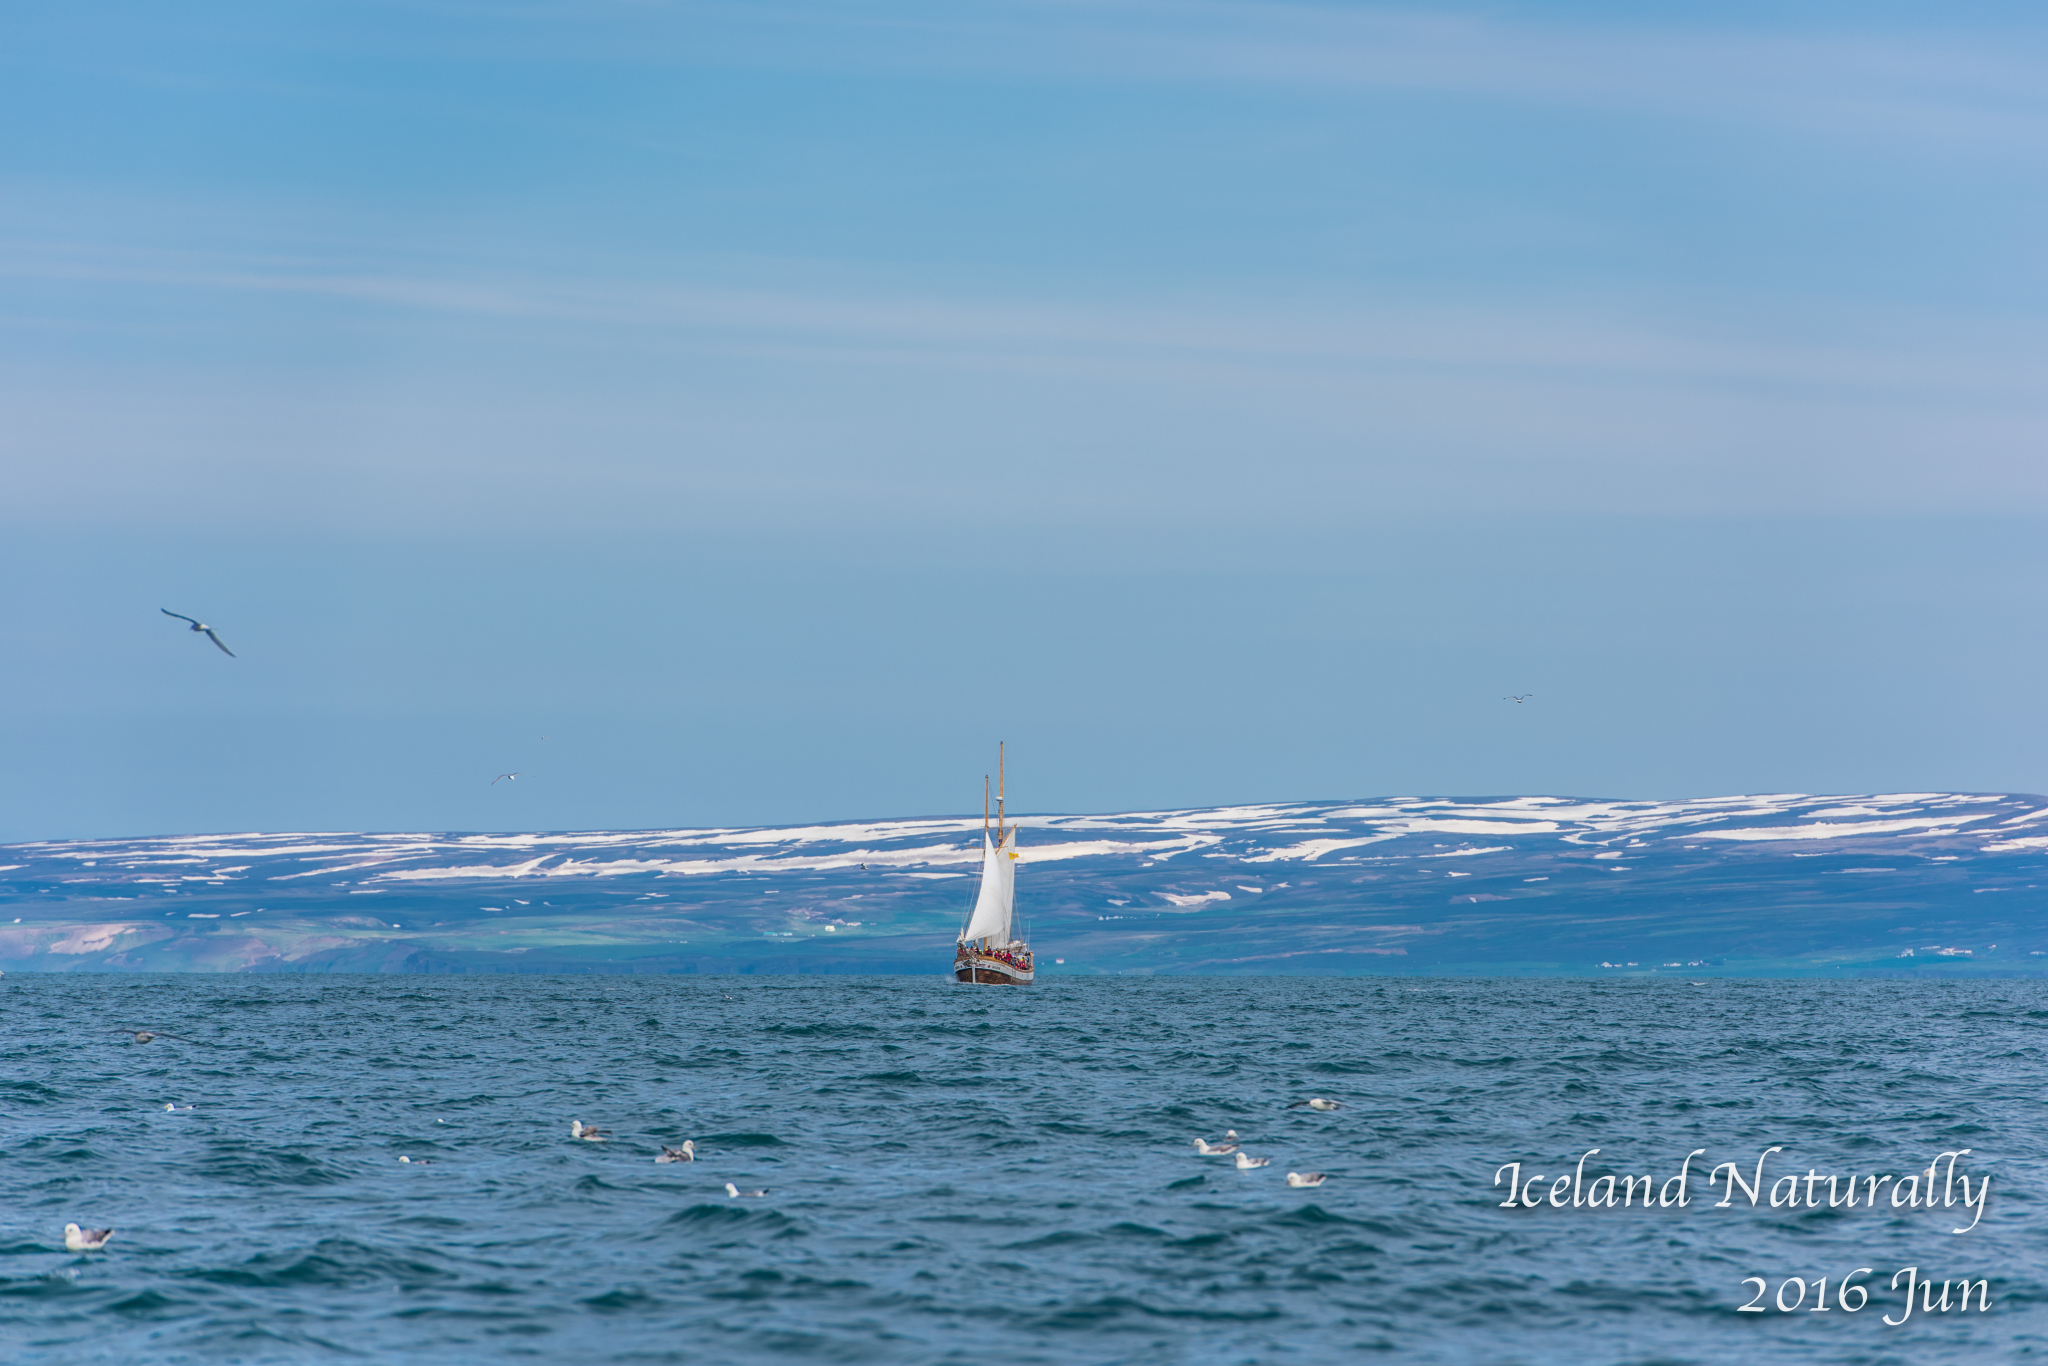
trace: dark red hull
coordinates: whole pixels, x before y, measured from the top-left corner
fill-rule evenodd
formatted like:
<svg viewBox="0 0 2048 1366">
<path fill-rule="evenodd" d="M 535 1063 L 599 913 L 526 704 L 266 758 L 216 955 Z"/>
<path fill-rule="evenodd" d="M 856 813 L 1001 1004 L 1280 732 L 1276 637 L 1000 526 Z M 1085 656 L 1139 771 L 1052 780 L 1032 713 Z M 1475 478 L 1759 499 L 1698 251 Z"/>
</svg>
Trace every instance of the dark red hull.
<svg viewBox="0 0 2048 1366">
<path fill-rule="evenodd" d="M 1015 985 L 1031 985 L 1035 979 L 1035 969 L 1024 968 L 1002 960 L 976 954 L 956 957 L 955 970 L 956 980 L 962 982 Z"/>
</svg>

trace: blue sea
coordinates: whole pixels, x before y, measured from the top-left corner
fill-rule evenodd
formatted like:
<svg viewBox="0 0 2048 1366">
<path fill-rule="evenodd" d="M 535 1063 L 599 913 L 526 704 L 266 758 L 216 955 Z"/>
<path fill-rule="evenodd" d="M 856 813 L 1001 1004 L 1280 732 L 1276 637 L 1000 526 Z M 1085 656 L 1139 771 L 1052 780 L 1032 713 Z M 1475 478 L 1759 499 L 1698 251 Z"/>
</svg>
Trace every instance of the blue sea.
<svg viewBox="0 0 2048 1366">
<path fill-rule="evenodd" d="M 940 977 L 11 974 L 0 980 L 0 1086 L 6 1121 L 0 1227 L 0 1358 L 26 1362 L 885 1362 L 889 1363 L 1726 1362 L 1984 1363 L 2048 1355 L 2043 1175 L 2048 1173 L 2048 986 L 2036 980 L 1880 981 L 1598 978 L 1055 978 L 1029 989 L 960 986 Z M 1914 1173 L 1933 1161 L 1991 1184 L 1976 1227 L 1956 1208 L 1716 1207 L 1707 1165 L 1734 1161 L 1745 1177 L 1770 1146 L 1761 1178 Z M 1671 1177 L 1694 1149 L 1686 1207 L 1553 1207 L 1548 1197 L 1592 1147 L 1577 1193 L 1601 1172 Z M 1990 1308 L 1913 1311 L 1890 1279 L 1909 1266 L 1917 1279 L 1985 1281 Z M 1192 1146 L 1232 1129 L 1268 1165 L 1247 1171 Z M 1532 1208 L 1503 1209 L 1499 1168 L 1543 1180 Z M 115 1227 L 104 1253 L 66 1253 L 62 1227 Z M 659 1166 L 656 1153 L 687 1138 L 700 1161 Z M 601 1145 L 570 1138 L 572 1118 L 612 1131 Z M 153 1028 L 183 1036 L 139 1045 L 114 1028 Z M 1287 1171 L 1327 1173 L 1321 1188 L 1290 1189 Z M 1840 1299 L 1844 1275 L 1868 1300 L 1854 1313 Z M 1329 1113 L 1289 1107 L 1313 1095 L 1342 1103 Z"/>
</svg>

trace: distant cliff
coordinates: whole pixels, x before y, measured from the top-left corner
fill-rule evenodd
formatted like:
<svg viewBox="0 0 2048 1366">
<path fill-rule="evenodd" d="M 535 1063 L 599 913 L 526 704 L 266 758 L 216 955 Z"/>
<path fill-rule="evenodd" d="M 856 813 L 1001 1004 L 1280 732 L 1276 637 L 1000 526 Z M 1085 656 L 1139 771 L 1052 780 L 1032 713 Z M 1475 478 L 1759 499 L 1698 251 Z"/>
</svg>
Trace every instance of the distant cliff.
<svg viewBox="0 0 2048 1366">
<path fill-rule="evenodd" d="M 1065 973 L 1952 974 L 2048 975 L 2048 798 L 1919 793 L 1853 797 L 1757 796 L 1661 802 L 1536 797 L 1323 802 L 1097 816 L 1024 817 L 1017 899 L 1045 979 Z M 786 828 L 512 834 L 242 834 L 0 845 L 0 968 L 10 971 L 944 972 L 973 887 L 979 817 L 885 820 Z"/>
</svg>

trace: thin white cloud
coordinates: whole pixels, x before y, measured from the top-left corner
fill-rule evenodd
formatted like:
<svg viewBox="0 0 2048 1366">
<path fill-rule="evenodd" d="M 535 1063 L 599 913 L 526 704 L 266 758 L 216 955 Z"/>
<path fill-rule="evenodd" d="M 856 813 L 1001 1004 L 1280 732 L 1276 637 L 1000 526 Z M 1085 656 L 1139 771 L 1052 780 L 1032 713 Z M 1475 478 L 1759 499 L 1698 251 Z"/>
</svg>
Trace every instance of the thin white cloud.
<svg viewBox="0 0 2048 1366">
<path fill-rule="evenodd" d="M 414 103 L 433 96 L 352 81 L 347 63 L 381 58 L 491 66 L 570 63 L 696 69 L 770 69 L 962 78 L 1259 86 L 1324 93 L 1391 92 L 1714 120 L 1859 142 L 1889 153 L 2037 147 L 2048 142 L 2048 27 L 1941 16 L 1919 22 L 1893 15 L 1822 18 L 1786 13 L 1713 14 L 1711 7 L 1600 18 L 1493 5 L 1456 7 L 1184 0 L 761 0 L 673 3 L 616 0 L 613 4 L 429 3 L 244 12 L 210 39 L 217 44 L 298 56 L 315 45 L 326 60 L 282 78 L 263 60 L 214 77 L 252 90 Z M 178 79 L 149 69 L 149 25 L 182 39 L 210 17 L 178 11 L 171 17 L 138 16 L 126 62 L 137 80 Z"/>
<path fill-rule="evenodd" d="M 821 288 L 803 291 L 549 277 L 450 279 L 277 258 L 228 258 L 208 253 L 85 248 L 18 240 L 0 242 L 0 278 L 202 293 L 294 295 L 398 312 L 475 319 L 638 327 L 726 340 L 736 349 L 758 350 L 764 343 L 856 348 L 870 362 L 959 365 L 965 353 L 1041 370 L 1049 358 L 1095 373 L 1106 358 L 1153 364 L 1179 360 L 1294 369 L 1303 365 L 1750 382 L 1869 385 L 1937 391 L 1989 392 L 2033 382 L 2045 339 L 2035 333 L 1974 328 L 1980 344 L 1961 353 L 1944 337 L 1933 347 L 1826 341 L 1807 343 L 1655 326 L 1586 309 L 1405 305 L 1347 309 L 1221 298 L 1211 303 L 1028 303 L 1016 299 Z M 1868 308 L 1841 317 L 1839 331 L 1867 330 L 1881 337 L 1914 333 L 1926 320 Z"/>
<path fill-rule="evenodd" d="M 2048 143 L 2048 42 L 2040 26 L 1801 21 L 1797 16 L 1644 18 L 1514 17 L 1493 6 L 1465 8 L 1133 0 L 1018 0 L 829 4 L 615 5 L 600 23 L 582 6 L 575 32 L 564 32 L 568 10 L 489 6 L 496 32 L 477 42 L 497 55 L 538 54 L 542 43 L 558 38 L 592 56 L 634 62 L 1127 81 L 1254 84 L 1326 91 L 1407 92 L 1710 118 L 1932 151 L 1970 145 L 1997 148 Z"/>
</svg>

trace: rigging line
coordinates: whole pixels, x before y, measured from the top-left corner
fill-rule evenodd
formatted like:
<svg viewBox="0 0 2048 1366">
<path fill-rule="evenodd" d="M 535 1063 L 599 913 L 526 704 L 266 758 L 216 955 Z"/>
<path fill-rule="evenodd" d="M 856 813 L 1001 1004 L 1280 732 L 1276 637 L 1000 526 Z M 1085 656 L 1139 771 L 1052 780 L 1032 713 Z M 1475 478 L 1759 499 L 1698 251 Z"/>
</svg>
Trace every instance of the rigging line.
<svg viewBox="0 0 2048 1366">
<path fill-rule="evenodd" d="M 988 775 L 984 775 L 984 851 L 983 874 L 985 878 L 987 863 L 986 851 L 988 838 L 989 794 Z M 971 902 L 960 930 L 957 942 L 965 944 L 967 931 L 972 925 L 974 910 L 979 898 L 979 883 L 978 881 L 975 901 Z"/>
</svg>

